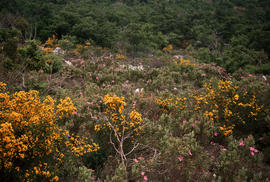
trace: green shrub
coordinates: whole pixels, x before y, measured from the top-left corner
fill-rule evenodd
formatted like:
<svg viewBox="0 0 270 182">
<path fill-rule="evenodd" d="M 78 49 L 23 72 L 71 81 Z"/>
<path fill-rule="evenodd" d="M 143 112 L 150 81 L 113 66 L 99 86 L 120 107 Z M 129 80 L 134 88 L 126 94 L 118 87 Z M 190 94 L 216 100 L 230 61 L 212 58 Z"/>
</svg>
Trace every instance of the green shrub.
<svg viewBox="0 0 270 182">
<path fill-rule="evenodd" d="M 12 39 L 10 39 L 6 41 L 3 45 L 3 50 L 4 54 L 10 58 L 10 59 L 14 60 L 17 56 L 18 41 L 14 38 Z"/>
<path fill-rule="evenodd" d="M 27 69 L 32 70 L 39 70 L 43 68 L 44 68 L 45 64 L 45 60 L 43 56 L 43 52 L 41 50 L 39 46 L 39 42 L 35 40 L 29 40 L 31 41 L 27 41 L 26 46 L 18 49 L 18 51 L 20 55 L 23 60 L 23 63 Z"/>
<path fill-rule="evenodd" d="M 81 167 L 79 167 L 79 171 L 77 172 L 79 172 L 77 180 L 77 182 L 89 182 L 94 181 L 92 174 L 93 176 L 93 170 L 89 169 L 84 166 Z"/>
<path fill-rule="evenodd" d="M 224 181 L 226 182 L 233 181 L 248 181 L 254 178 L 262 170 L 259 164 L 262 159 L 262 154 L 258 152 L 257 148 L 254 148 L 255 142 L 253 137 L 249 136 L 248 138 L 237 140 L 229 138 L 229 143 L 227 147 L 222 149 L 218 158 L 217 159 L 216 164 L 214 169 L 214 173 Z M 262 178 L 259 179 L 262 180 Z"/>
<path fill-rule="evenodd" d="M 11 71 L 11 70 L 15 70 L 16 69 L 16 65 L 13 60 L 7 57 L 5 58 L 4 59 L 1 63 L 5 69 Z"/>
<path fill-rule="evenodd" d="M 50 54 L 42 58 L 45 59 L 45 65 L 43 69 L 46 73 L 51 73 L 51 74 L 55 73 L 59 71 L 63 68 L 63 62 L 60 57 L 52 54 Z"/>
<path fill-rule="evenodd" d="M 76 45 L 77 41 L 75 36 L 71 36 L 65 35 L 67 36 L 62 36 L 62 39 L 58 41 L 58 43 L 62 49 L 66 51 L 70 51 L 76 48 Z"/>
</svg>

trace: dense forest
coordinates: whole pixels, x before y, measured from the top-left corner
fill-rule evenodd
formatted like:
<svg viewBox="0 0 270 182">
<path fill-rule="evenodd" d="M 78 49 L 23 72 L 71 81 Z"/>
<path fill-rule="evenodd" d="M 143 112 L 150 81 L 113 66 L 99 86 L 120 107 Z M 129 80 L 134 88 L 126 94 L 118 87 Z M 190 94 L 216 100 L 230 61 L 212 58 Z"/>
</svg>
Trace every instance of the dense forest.
<svg viewBox="0 0 270 182">
<path fill-rule="evenodd" d="M 233 72 L 240 68 L 257 73 L 269 73 L 270 35 L 270 2 L 266 0 L 250 0 L 246 1 L 240 0 L 199 0 L 165 0 L 161 1 L 155 0 L 144 1 L 130 0 L 125 1 L 93 0 L 52 0 L 48 1 L 36 0 L 25 1 L 21 0 L 3 0 L 0 5 L 1 13 L 1 23 L 2 27 L 7 29 L 14 28 L 19 32 L 21 40 L 31 39 L 35 38 L 44 41 L 54 33 L 59 39 L 66 35 L 73 36 L 77 42 L 83 42 L 87 40 L 96 45 L 130 54 L 154 52 L 161 49 L 167 45 L 172 44 L 178 48 L 184 48 L 191 47 L 198 50 L 198 57 L 201 61 L 208 62 L 215 62 L 219 65 L 225 67 L 228 71 Z M 5 39 L 2 34 L 1 40 Z"/>
<path fill-rule="evenodd" d="M 270 0 L 45 0 L 1 0 L 0 5 L 0 181 L 77 181 L 81 182 L 96 181 L 116 182 L 123 181 L 226 181 L 270 181 Z"/>
</svg>

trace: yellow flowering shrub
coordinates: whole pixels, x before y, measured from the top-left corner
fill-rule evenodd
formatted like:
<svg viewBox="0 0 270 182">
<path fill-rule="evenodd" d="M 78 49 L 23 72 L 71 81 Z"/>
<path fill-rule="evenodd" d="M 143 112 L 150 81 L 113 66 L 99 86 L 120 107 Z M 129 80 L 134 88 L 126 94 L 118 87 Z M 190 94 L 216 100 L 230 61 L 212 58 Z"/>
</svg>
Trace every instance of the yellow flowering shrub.
<svg viewBox="0 0 270 182">
<path fill-rule="evenodd" d="M 11 94 L 5 91 L 6 84 L 0 82 L 0 170 L 8 175 L 15 171 L 24 181 L 31 181 L 38 177 L 44 177 L 51 181 L 58 181 L 57 170 L 62 163 L 66 152 L 78 156 L 79 156 L 89 152 L 95 151 L 99 148 L 97 144 L 90 144 L 85 141 L 87 140 L 74 136 L 70 136 L 68 131 L 60 128 L 57 123 L 61 118 L 71 116 L 76 110 L 70 98 L 61 99 L 59 104 L 55 106 L 55 100 L 48 96 L 42 101 L 39 96 L 38 91 L 32 90 L 28 92 L 21 91 Z M 52 165 L 48 165 L 50 161 L 54 161 Z"/>
<path fill-rule="evenodd" d="M 174 62 L 176 65 L 187 66 L 191 66 L 195 67 L 197 65 L 193 63 L 192 64 L 190 60 L 186 60 L 181 57 L 180 60 L 178 60 Z"/>
<path fill-rule="evenodd" d="M 104 96 L 104 103 L 106 107 L 106 112 L 109 116 L 109 121 L 104 123 L 103 124 L 103 125 L 99 124 L 95 125 L 95 131 L 98 131 L 102 129 L 108 128 L 115 131 L 115 135 L 122 136 L 123 134 L 132 133 L 134 132 L 137 136 L 139 134 L 139 130 L 143 129 L 142 128 L 142 115 L 135 110 L 133 109 L 128 115 L 123 113 L 126 105 L 126 102 L 124 101 L 124 97 L 119 97 L 116 95 L 111 96 L 107 94 L 107 95 Z"/>
<path fill-rule="evenodd" d="M 76 55 L 82 54 L 85 50 L 87 50 L 91 44 L 89 43 L 91 42 L 86 42 L 85 45 L 79 44 L 75 47 L 77 48 L 72 52 Z"/>
<path fill-rule="evenodd" d="M 204 93 L 196 95 L 196 93 L 193 97 L 196 101 L 194 109 L 196 111 L 203 111 L 204 115 L 215 121 L 220 125 L 219 129 L 224 132 L 225 136 L 232 134 L 234 127 L 240 127 L 246 124 L 247 122 L 257 120 L 256 116 L 261 112 L 262 112 L 263 106 L 259 106 L 256 102 L 256 96 L 248 93 L 245 89 L 241 89 L 237 86 L 230 80 L 226 80 L 224 81 L 220 80 L 217 85 L 217 87 L 212 83 L 206 84 L 204 85 L 205 91 Z"/>
<path fill-rule="evenodd" d="M 46 53 L 52 53 L 53 52 L 53 48 L 47 47 L 46 48 L 42 48 L 42 51 Z"/>
<path fill-rule="evenodd" d="M 46 53 L 51 53 L 53 52 L 53 48 L 60 46 L 56 43 L 58 43 L 58 40 L 54 34 L 53 37 L 49 37 L 45 43 L 45 46 L 47 47 L 42 48 L 42 51 Z"/>
<path fill-rule="evenodd" d="M 172 51 L 173 49 L 173 48 L 172 44 L 169 44 L 169 45 L 163 48 L 164 53 L 165 52 Z"/>
<path fill-rule="evenodd" d="M 257 104 L 255 95 L 247 92 L 245 89 L 242 89 L 237 86 L 230 80 L 226 80 L 224 81 L 220 80 L 216 86 L 212 83 L 204 84 L 204 91 L 199 93 L 195 93 L 189 97 L 190 101 L 192 101 L 190 105 L 187 104 L 187 98 L 172 98 L 172 97 L 161 99 L 163 98 L 156 98 L 155 100 L 156 102 L 164 113 L 170 113 L 174 114 L 182 110 L 185 110 L 191 113 L 198 112 L 203 113 L 203 115 L 214 121 L 218 126 L 219 130 L 223 132 L 225 136 L 231 135 L 236 127 L 240 130 L 243 130 L 243 126 L 247 125 L 248 123 L 250 128 L 253 122 L 257 120 L 257 116 L 263 111 L 263 106 Z"/>
<path fill-rule="evenodd" d="M 119 97 L 116 95 L 111 96 L 107 94 L 104 97 L 104 102 L 106 109 L 106 113 L 109 117 L 108 120 L 100 124 L 95 124 L 95 131 L 106 130 L 107 128 L 110 132 L 109 133 L 110 140 L 109 143 L 113 145 L 115 151 L 120 157 L 121 161 L 126 168 L 127 166 L 127 155 L 131 153 L 134 149 L 138 147 L 138 142 L 137 144 L 134 137 L 139 135 L 139 133 L 143 128 L 143 124 L 142 115 L 134 109 L 128 114 L 124 112 L 125 107 L 127 103 L 124 101 L 124 97 Z M 125 142 L 133 142 L 128 144 L 133 146 L 128 153 L 129 147 L 126 148 Z"/>
<path fill-rule="evenodd" d="M 116 59 L 121 60 L 127 59 L 126 58 L 126 56 L 121 54 L 116 54 Z"/>
<path fill-rule="evenodd" d="M 0 92 L 6 89 L 7 84 L 6 84 L 2 82 L 0 82 Z"/>
<path fill-rule="evenodd" d="M 41 48 L 43 49 L 41 49 L 44 54 L 43 57 L 46 63 L 52 64 L 54 62 L 53 58 L 52 60 L 50 55 L 52 54 L 55 47 L 59 47 L 58 40 L 54 34 L 52 37 L 48 37 L 47 41 L 45 42 L 44 47 Z"/>
<path fill-rule="evenodd" d="M 161 98 L 155 98 L 155 101 L 159 106 L 164 113 L 168 113 L 170 111 L 173 113 L 177 112 L 178 110 L 182 110 L 186 108 L 186 102 L 187 98 L 183 98 L 177 97 L 175 99 L 171 97 L 163 99 Z"/>
</svg>

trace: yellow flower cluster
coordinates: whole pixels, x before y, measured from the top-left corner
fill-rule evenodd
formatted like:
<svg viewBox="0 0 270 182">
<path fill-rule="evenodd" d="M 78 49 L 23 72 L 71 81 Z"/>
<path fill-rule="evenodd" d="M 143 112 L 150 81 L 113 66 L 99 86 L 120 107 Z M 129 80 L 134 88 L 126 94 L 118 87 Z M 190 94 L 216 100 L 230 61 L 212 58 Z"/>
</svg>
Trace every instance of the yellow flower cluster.
<svg viewBox="0 0 270 182">
<path fill-rule="evenodd" d="M 165 99 L 159 98 L 155 98 L 155 102 L 159 105 L 161 109 L 164 113 L 168 113 L 170 111 L 173 113 L 177 112 L 179 109 L 182 110 L 186 108 L 186 100 L 188 99 L 184 98 L 180 98 L 178 97 L 174 99 L 175 98 L 170 97 Z"/>
<path fill-rule="evenodd" d="M 122 114 L 123 111 L 125 106 L 126 106 L 126 102 L 123 100 L 126 98 L 122 97 L 118 97 L 118 96 L 114 94 L 111 98 L 111 96 L 107 94 L 107 95 L 104 96 L 104 103 L 106 106 L 106 112 L 109 114 L 114 115 L 112 114 L 119 112 L 117 113 Z"/>
<path fill-rule="evenodd" d="M 59 116 L 59 118 L 62 118 L 62 116 L 66 116 L 67 117 L 72 115 L 74 111 L 75 113 L 76 109 L 73 104 L 70 98 L 68 97 L 64 99 L 60 99 L 60 104 L 57 105 L 57 113 Z"/>
<path fill-rule="evenodd" d="M 6 84 L 2 82 L 0 82 L 0 92 L 5 90 L 7 85 L 8 84 Z"/>
<path fill-rule="evenodd" d="M 69 132 L 58 127 L 57 121 L 63 117 L 72 115 L 76 110 L 70 98 L 60 100 L 60 104 L 55 107 L 55 100 L 48 96 L 42 101 L 40 100 L 38 91 L 31 90 L 27 92 L 22 91 L 11 94 L 4 92 L 6 84 L 0 82 L 0 161 L 0 170 L 4 172 L 16 171 L 20 171 L 26 179 L 31 179 L 32 175 L 40 175 L 45 176 L 52 180 L 57 181 L 52 171 L 40 170 L 38 167 L 34 168 L 37 161 L 41 162 L 40 159 L 46 160 L 49 158 L 56 160 L 55 164 L 56 166 L 61 163 L 64 156 L 63 152 L 69 152 L 78 156 L 88 152 L 96 151 L 99 147 L 95 144 L 91 145 L 86 143 L 85 140 L 77 138 L 73 140 L 67 137 Z M 25 169 L 22 165 L 26 161 L 32 167 Z"/>
<path fill-rule="evenodd" d="M 137 135 L 139 134 L 139 130 L 143 130 L 141 126 L 143 121 L 142 119 L 142 115 L 135 110 L 132 110 L 128 116 L 124 114 L 123 113 L 126 103 L 124 100 L 124 97 L 119 97 L 116 95 L 111 96 L 109 95 L 105 95 L 104 98 L 104 103 L 106 107 L 106 112 L 110 117 L 108 122 L 102 124 L 96 124 L 95 127 L 95 131 L 99 131 L 102 129 L 109 128 L 110 130 L 114 129 L 120 137 L 124 132 L 127 133 L 135 132 L 136 136 Z"/>
<path fill-rule="evenodd" d="M 262 111 L 263 106 L 258 106 L 256 103 L 256 97 L 253 95 L 248 95 L 246 91 L 240 91 L 238 86 L 235 86 L 232 81 L 228 80 L 224 81 L 219 81 L 217 87 L 218 88 L 214 88 L 212 83 L 204 85 L 206 92 L 200 95 L 194 95 L 193 97 L 196 101 L 194 110 L 198 111 L 201 110 L 205 110 L 204 115 L 215 121 L 218 121 L 222 126 L 219 127 L 221 131 L 223 131 L 226 136 L 231 134 L 235 126 L 245 124 L 247 120 L 252 119 L 256 120 L 257 114 Z"/>
<path fill-rule="evenodd" d="M 58 181 L 59 179 L 59 177 L 55 175 L 54 176 L 54 172 L 51 172 L 49 168 L 49 166 L 45 161 L 44 163 L 40 163 L 32 167 L 32 169 L 28 170 L 30 169 L 25 170 L 24 177 L 25 181 L 29 181 L 31 180 L 30 177 L 33 176 L 41 176 L 51 180 L 48 181 L 55 182 L 53 181 Z M 20 169 L 18 166 L 17 169 L 18 173 L 20 170 Z"/>
<path fill-rule="evenodd" d="M 121 60 L 127 59 L 125 58 L 127 57 L 121 54 L 116 54 L 116 59 Z"/>
<path fill-rule="evenodd" d="M 53 44 L 57 42 L 56 36 L 54 34 L 52 38 L 50 36 L 46 42 L 46 46 L 47 45 L 51 47 L 52 47 L 55 45 Z"/>
<path fill-rule="evenodd" d="M 91 45 L 90 42 L 86 42 L 85 45 L 78 44 L 76 47 L 77 48 L 73 51 L 75 55 L 78 55 L 84 51 Z"/>
<path fill-rule="evenodd" d="M 53 52 L 53 48 L 47 47 L 46 48 L 42 48 L 42 51 L 46 53 L 52 53 Z"/>
<path fill-rule="evenodd" d="M 195 67 L 197 65 L 193 63 L 192 64 L 190 60 L 186 60 L 181 57 L 179 61 L 177 61 L 173 62 L 177 65 L 186 66 L 191 66 Z"/>
<path fill-rule="evenodd" d="M 66 141 L 65 145 L 71 148 L 71 152 L 78 157 L 84 155 L 84 154 L 97 151 L 100 147 L 95 143 L 89 144 L 86 142 L 84 142 L 88 140 L 88 138 L 86 137 L 84 138 L 80 137 L 80 138 L 76 136 L 72 136 L 70 139 L 70 141 Z"/>
<path fill-rule="evenodd" d="M 165 52 L 173 50 L 173 48 L 172 44 L 167 45 L 169 46 L 163 48 L 164 53 Z"/>
<path fill-rule="evenodd" d="M 50 37 L 48 38 L 44 46 L 44 48 L 42 48 L 42 51 L 46 53 L 51 53 L 53 52 L 53 48 L 56 47 L 60 46 L 57 44 L 58 40 L 54 34 L 52 38 Z"/>
<path fill-rule="evenodd" d="M 220 131 L 223 131 L 225 136 L 231 135 L 233 132 L 233 130 L 235 126 L 235 124 L 230 125 L 232 126 L 228 126 L 224 125 L 223 127 L 219 127 Z"/>
</svg>

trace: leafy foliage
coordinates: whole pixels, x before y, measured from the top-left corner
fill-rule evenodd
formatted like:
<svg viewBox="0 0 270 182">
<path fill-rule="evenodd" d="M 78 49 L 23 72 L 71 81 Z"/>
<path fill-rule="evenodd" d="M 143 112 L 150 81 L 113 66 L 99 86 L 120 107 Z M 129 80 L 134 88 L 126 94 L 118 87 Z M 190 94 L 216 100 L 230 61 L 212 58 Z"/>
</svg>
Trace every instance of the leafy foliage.
<svg viewBox="0 0 270 182">
<path fill-rule="evenodd" d="M 2 0 L 0 4 L 0 126 L 0 177 L 2 181 L 223 181 L 269 181 L 270 121 L 269 33 L 270 5 L 268 1 L 248 0 L 217 0 L 213 1 L 181 0 L 50 0 L 12 1 Z"/>
</svg>

